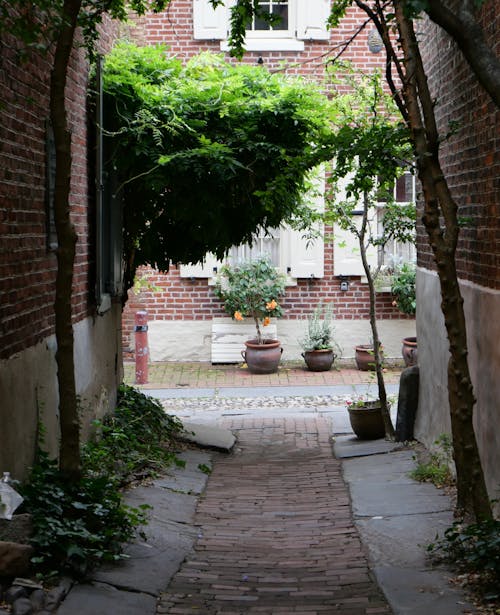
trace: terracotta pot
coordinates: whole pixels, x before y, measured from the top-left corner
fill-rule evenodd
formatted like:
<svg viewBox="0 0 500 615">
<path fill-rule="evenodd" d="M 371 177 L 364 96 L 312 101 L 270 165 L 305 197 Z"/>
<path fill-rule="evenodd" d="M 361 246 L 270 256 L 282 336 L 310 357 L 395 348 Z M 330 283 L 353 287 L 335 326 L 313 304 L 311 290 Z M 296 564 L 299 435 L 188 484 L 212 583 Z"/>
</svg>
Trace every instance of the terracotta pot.
<svg viewBox="0 0 500 615">
<path fill-rule="evenodd" d="M 355 358 L 356 364 L 358 369 L 362 371 L 375 371 L 376 367 L 374 354 L 373 345 L 369 344 L 364 345 L 359 345 L 355 347 Z M 380 353 L 382 361 L 384 357 L 383 352 L 380 345 Z"/>
<path fill-rule="evenodd" d="M 349 417 L 351 426 L 353 431 L 358 438 L 364 440 L 379 439 L 385 437 L 385 429 L 381 409 L 381 405 L 379 400 L 370 401 L 364 402 L 363 406 L 359 406 L 353 407 L 352 405 L 348 406 Z"/>
<path fill-rule="evenodd" d="M 332 349 L 320 349 L 316 350 L 303 351 L 302 355 L 309 370 L 314 371 L 326 371 L 330 370 L 336 356 Z"/>
<path fill-rule="evenodd" d="M 246 350 L 240 352 L 250 372 L 257 374 L 269 374 L 277 371 L 279 362 L 283 351 L 278 340 L 263 340 L 263 344 L 258 344 L 256 339 L 245 341 Z"/>
<path fill-rule="evenodd" d="M 404 361 L 406 367 L 415 366 L 418 362 L 418 356 L 417 337 L 407 337 L 402 339 L 402 354 Z"/>
</svg>

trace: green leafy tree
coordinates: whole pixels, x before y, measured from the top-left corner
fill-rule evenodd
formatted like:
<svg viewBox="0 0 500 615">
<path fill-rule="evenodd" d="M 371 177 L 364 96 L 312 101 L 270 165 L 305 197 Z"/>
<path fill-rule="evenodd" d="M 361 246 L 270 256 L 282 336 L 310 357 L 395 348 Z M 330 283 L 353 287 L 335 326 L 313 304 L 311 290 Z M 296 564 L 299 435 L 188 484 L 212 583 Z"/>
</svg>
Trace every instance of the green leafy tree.
<svg viewBox="0 0 500 615">
<path fill-rule="evenodd" d="M 451 0 L 392 0 L 387 2 L 356 0 L 333 0 L 329 22 L 330 27 L 337 27 L 348 7 L 355 6 L 365 13 L 380 35 L 386 51 L 386 81 L 402 118 L 409 130 L 419 178 L 423 189 L 424 211 L 422 218 L 434 256 L 441 290 L 442 308 L 449 344 L 448 389 L 453 441 L 453 452 L 457 475 L 457 512 L 467 518 L 491 518 L 492 514 L 473 425 L 473 412 L 475 400 L 468 362 L 467 335 L 462 296 L 459 285 L 455 258 L 459 232 L 458 207 L 451 194 L 440 161 L 440 137 L 434 112 L 435 102 L 430 92 L 413 21 L 424 11 L 456 40 L 475 74 L 499 107 L 500 62 L 486 39 L 480 20 L 479 10 L 486 0 L 466 0 L 457 4 Z M 232 10 L 232 26 L 241 30 L 232 33 L 233 55 L 242 57 L 245 21 L 236 19 L 236 13 L 252 14 L 255 9 L 254 0 L 238 0 Z M 474 57 L 478 50 L 476 40 L 485 57 L 478 62 Z"/>
<path fill-rule="evenodd" d="M 310 183 L 308 171 L 330 157 L 335 108 L 317 88 L 301 80 L 271 74 L 263 67 L 231 64 L 212 54 L 199 54 L 184 66 L 161 47 L 138 47 L 122 41 L 106 58 L 104 77 L 108 162 L 109 173 L 114 174 L 118 195 L 124 203 L 126 272 L 126 287 L 131 285 L 136 267 L 146 263 L 166 271 L 170 261 L 185 263 L 201 261 L 208 251 L 222 258 L 231 246 L 249 242 L 258 227 L 268 229 L 279 226 L 282 221 L 310 223 L 311 211 L 302 197 Z"/>
<path fill-rule="evenodd" d="M 375 73 L 369 76 L 360 77 L 349 71 L 346 75 L 352 93 L 339 96 L 337 103 L 340 110 L 338 120 L 341 127 L 335 134 L 335 161 L 329 180 L 332 185 L 327 202 L 325 219 L 356 236 L 364 271 L 368 282 L 370 306 L 370 322 L 379 399 L 387 438 L 394 439 L 394 429 L 390 415 L 383 374 L 379 337 L 376 318 L 376 300 L 375 281 L 379 267 L 372 268 L 368 260 L 369 247 L 382 250 L 390 240 L 414 241 L 415 223 L 415 207 L 413 203 L 404 205 L 395 202 L 392 195 L 395 182 L 404 170 L 400 163 L 412 157 L 408 130 L 403 123 L 395 121 L 395 109 L 390 97 L 383 93 L 380 74 Z M 381 232 L 378 227 L 378 201 L 385 200 L 384 217 Z M 339 183 L 344 186 L 344 191 L 339 192 Z"/>
</svg>

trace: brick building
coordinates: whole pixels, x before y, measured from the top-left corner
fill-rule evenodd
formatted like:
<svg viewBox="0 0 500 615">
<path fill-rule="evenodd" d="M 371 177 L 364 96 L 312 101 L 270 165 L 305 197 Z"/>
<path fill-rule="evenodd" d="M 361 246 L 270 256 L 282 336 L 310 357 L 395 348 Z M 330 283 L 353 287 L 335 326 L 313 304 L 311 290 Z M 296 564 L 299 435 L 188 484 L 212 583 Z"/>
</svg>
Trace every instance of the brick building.
<svg viewBox="0 0 500 615">
<path fill-rule="evenodd" d="M 281 229 L 273 247 L 268 244 L 265 249 L 274 253 L 274 264 L 287 274 L 289 282 L 283 304 L 286 316 L 277 322 L 278 334 L 285 348 L 284 359 L 300 358 L 300 350 L 297 340 L 302 334 L 305 316 L 311 313 L 319 301 L 332 303 L 337 324 L 336 331 L 345 356 L 352 357 L 356 343 L 368 343 L 370 339 L 368 290 L 355 240 L 350 234 L 335 229 L 334 239 L 306 246 L 299 233 Z M 203 266 L 172 266 L 168 274 L 145 269 L 138 273 L 142 281 L 137 291 L 130 293 L 123 320 L 125 351 L 133 352 L 134 343 L 132 335 L 135 311 L 146 309 L 149 317 L 149 341 L 152 360 L 225 360 L 212 347 L 212 330 L 228 320 L 212 289 L 214 273 L 222 265 L 208 258 Z M 299 75 L 319 82 L 324 80 L 325 60 L 334 58 L 366 20 L 356 9 L 350 9 L 340 28 L 331 31 L 326 29 L 326 21 L 330 11 L 330 0 L 290 0 L 276 5 L 287 17 L 274 31 L 266 24 L 255 24 L 247 31 L 245 63 L 258 63 L 270 70 L 281 70 L 290 75 Z M 131 33 L 143 44 L 168 44 L 171 53 L 185 60 L 202 51 L 222 52 L 229 59 L 227 38 L 229 25 L 228 13 L 230 2 L 214 11 L 208 0 L 173 0 L 166 12 L 139 20 Z M 383 342 L 385 332 L 395 328 L 403 335 L 414 335 L 414 322 L 405 317 L 393 306 L 390 291 L 377 294 L 377 310 Z M 351 42 L 342 57 L 367 72 L 384 66 L 384 54 L 370 53 L 368 46 L 369 26 Z M 236 260 L 249 257 L 250 249 L 240 247 L 233 250 L 229 257 Z M 398 342 L 392 347 L 386 347 L 389 356 L 401 356 L 400 336 L 396 335 Z M 252 256 L 266 239 L 259 238 Z M 334 229 L 328 227 L 324 233 L 331 236 Z"/>
<path fill-rule="evenodd" d="M 0 420 L 1 429 L 0 469 L 11 472 L 14 478 L 21 478 L 34 457 L 39 424 L 44 426 L 46 446 L 55 454 L 58 449 L 59 428 L 54 305 L 57 240 L 54 227 L 51 193 L 53 189 L 54 148 L 49 121 L 49 84 L 51 68 L 51 54 L 30 53 L 26 61 L 21 61 L 17 53 L 20 44 L 4 33 L 0 66 Z M 72 305 L 75 341 L 76 386 L 81 402 L 81 421 L 83 436 L 87 434 L 91 419 L 113 407 L 122 374 L 120 321 L 122 307 L 109 295 L 96 293 L 96 281 L 103 281 L 104 269 L 99 273 L 96 261 L 97 229 L 102 232 L 105 247 L 109 245 L 96 208 L 95 185 L 95 122 L 87 112 L 88 66 L 83 47 L 78 46 L 72 54 L 67 93 L 72 144 L 71 218 L 78 235 L 74 276 Z M 109 23 L 101 42 L 101 49 L 110 48 L 113 29 Z"/>
<path fill-rule="evenodd" d="M 459 130 L 442 144 L 441 157 L 444 171 L 464 225 L 461 229 L 456 261 L 467 321 L 469 364 L 477 402 L 475 408 L 475 428 L 488 488 L 492 499 L 497 498 L 500 481 L 500 435 L 498 431 L 500 387 L 498 376 L 500 357 L 498 342 L 500 338 L 500 183 L 500 111 L 479 84 L 457 46 L 444 31 L 431 23 L 426 23 L 423 50 L 431 91 L 436 100 L 436 111 L 440 132 L 448 133 L 450 119 L 457 123 Z M 441 433 L 450 433 L 450 424 L 447 385 L 448 343 L 440 306 L 440 290 L 431 252 L 424 229 L 418 228 L 417 313 L 417 332 L 419 345 L 420 397 L 417 419 L 417 437 L 430 447 Z M 489 43 L 500 56 L 500 15 L 497 1 L 485 2 L 481 10 L 482 20 Z"/>
</svg>

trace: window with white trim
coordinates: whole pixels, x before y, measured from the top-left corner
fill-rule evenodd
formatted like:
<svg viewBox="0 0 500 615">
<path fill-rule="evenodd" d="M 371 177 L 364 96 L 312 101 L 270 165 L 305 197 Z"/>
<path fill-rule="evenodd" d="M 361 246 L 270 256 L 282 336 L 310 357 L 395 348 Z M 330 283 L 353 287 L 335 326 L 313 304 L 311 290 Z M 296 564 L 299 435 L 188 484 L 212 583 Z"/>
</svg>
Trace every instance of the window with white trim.
<svg viewBox="0 0 500 615">
<path fill-rule="evenodd" d="M 416 248 L 414 243 L 408 242 L 403 243 L 393 239 L 389 241 L 379 253 L 379 265 L 391 269 L 405 263 L 412 262 L 416 262 Z M 415 189 L 415 174 L 408 170 L 398 177 L 392 190 L 392 197 L 396 203 L 405 204 L 414 203 L 416 198 Z M 379 195 L 378 200 L 378 224 L 381 233 L 383 226 L 384 204 L 387 200 L 383 195 Z"/>
<path fill-rule="evenodd" d="M 257 232 L 251 245 L 248 244 L 232 247 L 225 262 L 235 263 L 239 261 L 252 259 L 264 255 L 268 256 L 273 264 L 281 271 L 286 274 L 290 284 L 294 284 L 297 278 L 320 278 L 324 276 L 324 236 L 322 224 L 314 230 L 314 238 L 308 233 L 283 226 L 277 229 L 261 230 Z M 213 254 L 207 254 L 203 262 L 192 265 L 180 265 L 180 277 L 193 278 L 206 278 L 210 279 L 215 277 L 223 263 L 217 260 Z M 324 171 L 320 170 L 311 179 L 312 189 L 305 197 L 306 203 L 312 208 L 320 212 L 324 211 Z"/>
<path fill-rule="evenodd" d="M 349 230 L 345 230 L 336 225 L 334 232 L 334 275 L 339 276 L 360 276 L 364 278 L 365 274 L 361 258 L 359 245 L 357 236 Z M 367 251 L 367 257 L 370 267 L 375 270 L 381 267 L 390 269 L 405 262 L 415 262 L 416 258 L 415 246 L 411 243 L 404 243 L 391 240 L 385 245 L 383 250 L 369 244 Z M 407 204 L 415 201 L 415 175 L 409 171 L 407 171 L 398 178 L 392 190 L 392 196 L 396 203 Z M 374 232 L 382 234 L 383 226 L 384 206 L 387 201 L 387 195 L 379 194 L 377 198 L 377 208 L 368 222 Z M 338 185 L 338 201 L 345 199 L 345 187 L 351 179 L 348 175 Z M 361 225 L 361 208 L 359 212 L 354 212 L 353 218 L 355 223 Z"/>
<path fill-rule="evenodd" d="M 329 40 L 330 33 L 326 26 L 327 20 L 330 13 L 330 0 L 263 0 L 260 4 L 264 10 L 282 19 L 271 25 L 261 18 L 254 18 L 248 26 L 245 43 L 245 48 L 249 51 L 303 51 L 305 40 Z M 235 0 L 226 0 L 224 6 L 219 6 L 214 10 L 209 0 L 193 0 L 193 18 L 194 38 L 198 40 L 219 40 L 221 51 L 228 51 L 228 40 L 231 7 L 235 5 Z"/>
</svg>

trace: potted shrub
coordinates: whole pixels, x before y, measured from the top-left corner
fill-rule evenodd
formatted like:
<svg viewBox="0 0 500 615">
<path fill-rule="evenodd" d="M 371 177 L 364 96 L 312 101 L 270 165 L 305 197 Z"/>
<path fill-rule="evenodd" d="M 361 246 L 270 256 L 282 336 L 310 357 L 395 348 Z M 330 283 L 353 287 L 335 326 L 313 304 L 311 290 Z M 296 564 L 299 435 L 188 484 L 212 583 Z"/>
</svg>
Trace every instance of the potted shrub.
<svg viewBox="0 0 500 615">
<path fill-rule="evenodd" d="M 335 351 L 340 354 L 340 348 L 337 343 L 333 340 L 332 309 L 332 304 L 327 304 L 319 303 L 312 314 L 308 318 L 306 334 L 299 342 L 304 352 L 302 354 L 308 368 L 312 371 L 328 371 L 331 367 L 337 355 Z"/>
<path fill-rule="evenodd" d="M 391 287 L 391 292 L 394 297 L 393 305 L 397 306 L 401 312 L 410 315 L 415 315 L 416 311 L 416 290 L 415 286 L 416 278 L 416 268 L 414 264 L 406 263 L 397 268 L 393 276 Z M 407 367 L 416 365 L 418 357 L 417 338 L 413 336 L 402 339 L 402 356 Z"/>
<path fill-rule="evenodd" d="M 250 371 L 254 373 L 271 373 L 276 372 L 282 351 L 279 340 L 265 338 L 262 329 L 269 325 L 271 317 L 281 317 L 283 312 L 278 300 L 285 292 L 285 276 L 277 271 L 270 261 L 265 256 L 258 259 L 222 267 L 214 288 L 215 293 L 224 303 L 224 309 L 235 321 L 241 321 L 248 317 L 253 318 L 256 328 L 256 337 L 245 342 L 246 350 L 242 351 L 242 355 Z"/>
<path fill-rule="evenodd" d="M 385 427 L 382 412 L 382 402 L 378 399 L 369 399 L 365 397 L 360 397 L 358 399 L 346 402 L 351 426 L 354 433 L 359 439 L 369 440 L 383 438 L 385 434 Z M 388 407 L 390 402 L 387 402 Z"/>
</svg>

